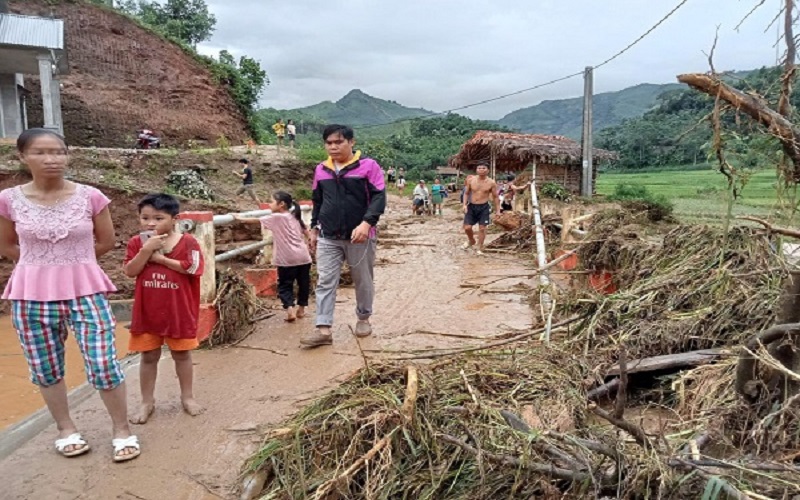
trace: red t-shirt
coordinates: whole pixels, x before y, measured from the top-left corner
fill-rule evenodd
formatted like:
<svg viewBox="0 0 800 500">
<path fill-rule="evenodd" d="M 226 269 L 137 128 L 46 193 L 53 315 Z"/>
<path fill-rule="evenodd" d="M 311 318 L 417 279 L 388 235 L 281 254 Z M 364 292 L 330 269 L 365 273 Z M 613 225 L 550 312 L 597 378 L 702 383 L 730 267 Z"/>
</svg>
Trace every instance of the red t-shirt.
<svg viewBox="0 0 800 500">
<path fill-rule="evenodd" d="M 200 278 L 203 272 L 204 264 L 202 253 L 198 242 L 190 234 L 184 234 L 176 245 L 166 257 L 180 262 L 187 275 L 177 272 L 162 265 L 148 262 L 136 280 L 130 332 L 134 334 L 146 333 L 160 335 L 164 337 L 180 339 L 196 338 L 200 301 Z M 137 235 L 128 242 L 125 265 L 136 256 L 143 246 L 141 238 Z"/>
</svg>

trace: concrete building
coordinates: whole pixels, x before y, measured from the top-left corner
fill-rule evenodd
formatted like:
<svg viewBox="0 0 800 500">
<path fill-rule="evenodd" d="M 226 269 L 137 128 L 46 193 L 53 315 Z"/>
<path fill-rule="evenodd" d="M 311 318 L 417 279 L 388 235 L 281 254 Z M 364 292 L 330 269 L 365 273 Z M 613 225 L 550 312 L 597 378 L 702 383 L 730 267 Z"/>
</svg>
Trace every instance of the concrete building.
<svg viewBox="0 0 800 500">
<path fill-rule="evenodd" d="M 63 124 L 61 116 L 61 90 L 59 76 L 69 71 L 64 35 L 64 20 L 9 14 L 6 0 L 0 0 L 0 138 L 14 139 L 28 127 L 25 102 L 28 91 L 25 87 L 24 75 L 36 75 L 39 79 L 43 101 L 44 127 L 55 130 L 63 134 Z"/>
</svg>

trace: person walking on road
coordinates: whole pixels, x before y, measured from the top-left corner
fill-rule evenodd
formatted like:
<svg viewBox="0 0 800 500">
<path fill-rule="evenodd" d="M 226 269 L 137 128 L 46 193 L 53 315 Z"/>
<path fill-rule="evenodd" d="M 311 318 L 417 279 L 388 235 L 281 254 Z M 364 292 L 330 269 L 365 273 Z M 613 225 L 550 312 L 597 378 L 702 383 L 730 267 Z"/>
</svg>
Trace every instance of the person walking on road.
<svg viewBox="0 0 800 500">
<path fill-rule="evenodd" d="M 235 194 L 236 196 L 240 196 L 241 194 L 245 193 L 255 202 L 260 205 L 260 201 L 254 190 L 253 173 L 248 160 L 243 158 L 238 161 L 241 167 L 241 171 L 234 171 L 235 175 L 242 179 L 242 184 Z"/>
<path fill-rule="evenodd" d="M 447 195 L 446 189 L 441 183 L 440 178 L 435 178 L 434 183 L 431 187 L 431 192 L 432 214 L 442 216 L 442 204 L 444 199 Z"/>
<path fill-rule="evenodd" d="M 140 455 L 139 439 L 130 433 L 123 371 L 118 360 L 115 345 L 115 319 L 106 295 L 117 290 L 98 264 L 96 259 L 115 248 L 115 233 L 109 209 L 110 200 L 96 188 L 65 180 L 69 152 L 62 136 L 48 129 L 27 129 L 16 139 L 20 162 L 30 171 L 32 182 L 0 191 L 0 254 L 17 263 L 1 297 L 12 302 L 12 321 L 29 368 L 31 380 L 37 386 L 57 427 L 56 452 L 68 458 L 88 453 L 90 446 L 78 430 L 70 415 L 65 380 L 65 343 L 70 331 L 74 334 L 82 355 L 88 382 L 98 391 L 112 421 L 112 458 L 115 463 L 130 460 Z"/>
<path fill-rule="evenodd" d="M 373 313 L 374 287 L 373 279 L 377 234 L 376 226 L 385 209 L 386 199 L 384 178 L 380 166 L 375 160 L 361 156 L 361 151 L 354 151 L 355 140 L 353 129 L 343 125 L 328 125 L 322 135 L 329 158 L 316 167 L 313 183 L 313 207 L 309 242 L 312 252 L 316 252 L 318 279 L 316 290 L 316 329 L 301 338 L 301 344 L 308 348 L 332 344 L 332 331 L 337 290 L 343 263 L 348 262 L 356 291 L 356 311 L 357 321 L 354 332 L 357 337 L 366 337 L 372 333 L 370 318 Z"/>
<path fill-rule="evenodd" d="M 487 226 L 491 223 L 491 210 L 490 199 L 493 203 L 495 214 L 500 214 L 498 190 L 496 182 L 488 176 L 489 169 L 486 164 L 477 165 L 476 175 L 468 178 L 463 196 L 464 228 L 468 241 L 461 246 L 462 250 L 468 250 L 476 244 L 473 227 L 476 223 L 479 227 L 477 255 L 483 255 L 484 244 Z"/>
</svg>

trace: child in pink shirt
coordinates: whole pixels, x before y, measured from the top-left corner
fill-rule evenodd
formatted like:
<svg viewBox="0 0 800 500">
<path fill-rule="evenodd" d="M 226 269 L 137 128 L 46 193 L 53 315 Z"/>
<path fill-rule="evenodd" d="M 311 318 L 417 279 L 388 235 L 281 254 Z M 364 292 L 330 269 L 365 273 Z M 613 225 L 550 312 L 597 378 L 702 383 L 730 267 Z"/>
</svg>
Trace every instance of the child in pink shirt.
<svg viewBox="0 0 800 500">
<path fill-rule="evenodd" d="M 271 231 L 273 236 L 273 254 L 272 263 L 278 269 L 278 295 L 287 313 L 286 321 L 293 322 L 297 318 L 304 318 L 310 292 L 310 269 L 312 261 L 306 240 L 307 229 L 301 218 L 301 208 L 294 202 L 290 194 L 283 191 L 278 191 L 273 194 L 270 205 L 271 215 L 260 218 L 245 218 L 236 216 L 236 220 L 247 223 L 260 223 L 262 227 Z M 295 307 L 294 282 L 298 284 L 297 304 Z"/>
<path fill-rule="evenodd" d="M 59 437 L 55 442 L 56 451 L 68 458 L 89 452 L 89 445 L 79 432 L 70 416 L 64 379 L 64 344 L 71 326 L 82 354 L 88 380 L 99 392 L 113 423 L 113 460 L 119 462 L 135 458 L 140 452 L 138 438 L 129 432 L 124 376 L 116 355 L 114 339 L 115 321 L 106 294 L 117 290 L 97 263 L 97 259 L 115 246 L 115 234 L 108 206 L 110 200 L 95 188 L 65 180 L 64 176 L 68 161 L 67 145 L 61 136 L 47 129 L 28 129 L 18 137 L 17 146 L 20 161 L 30 170 L 32 182 L 0 191 L 0 254 L 17 262 L 1 298 L 12 300 L 12 320 L 29 367 L 32 382 L 37 385 L 57 425 Z"/>
</svg>

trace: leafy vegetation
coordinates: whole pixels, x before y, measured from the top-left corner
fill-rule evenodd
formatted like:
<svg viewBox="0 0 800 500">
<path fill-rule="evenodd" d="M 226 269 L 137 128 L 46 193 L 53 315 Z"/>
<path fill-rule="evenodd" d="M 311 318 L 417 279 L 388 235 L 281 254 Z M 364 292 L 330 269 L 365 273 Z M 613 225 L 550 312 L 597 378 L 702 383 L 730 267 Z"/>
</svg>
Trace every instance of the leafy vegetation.
<svg viewBox="0 0 800 500">
<path fill-rule="evenodd" d="M 167 0 L 163 3 L 155 1 L 139 0 L 118 0 L 116 9 L 139 19 L 145 24 L 158 30 L 166 36 L 180 41 L 195 48 L 198 43 L 209 39 L 214 30 L 216 19 L 214 15 L 210 13 L 204 0 Z"/>
<path fill-rule="evenodd" d="M 362 150 L 384 165 L 404 166 L 411 177 L 413 170 L 422 178 L 430 179 L 436 166 L 445 166 L 450 156 L 457 153 L 462 144 L 478 130 L 505 130 L 493 123 L 471 119 L 457 114 L 449 114 L 445 116 L 425 119 L 413 119 L 407 125 L 407 129 L 394 133 L 383 139 L 377 138 L 364 140 Z M 423 176 L 422 172 L 431 172 Z"/>
<path fill-rule="evenodd" d="M 704 122 L 712 111 L 714 102 L 711 97 L 687 88 L 671 90 L 660 95 L 656 107 L 639 118 L 626 119 L 619 125 L 602 130 L 596 142 L 597 147 L 613 150 L 620 154 L 620 159 L 616 166 L 623 169 L 637 169 L 681 165 L 699 165 L 707 160 L 711 136 L 710 126 Z M 775 165 L 776 154 L 780 149 L 774 140 L 757 132 L 758 128 L 749 118 L 741 116 L 733 110 L 728 110 L 722 117 L 725 132 L 723 137 L 729 157 L 741 168 L 757 169 L 767 165 Z M 779 88 L 780 68 L 763 68 L 758 70 L 728 77 L 729 82 L 739 89 L 759 95 L 774 105 L 777 100 Z M 792 97 L 793 107 L 800 105 L 800 96 L 796 91 Z"/>
<path fill-rule="evenodd" d="M 607 199 L 620 202 L 625 207 L 629 209 L 640 210 L 646 211 L 651 221 L 658 221 L 668 219 L 672 216 L 674 205 L 664 194 L 652 194 L 645 186 L 639 185 L 618 184 L 615 188 L 613 193 Z"/>
<path fill-rule="evenodd" d="M 543 184 L 540 189 L 540 194 L 545 197 L 561 201 L 568 202 L 571 198 L 570 194 L 564 186 L 558 183 L 554 182 L 549 182 Z"/>
<path fill-rule="evenodd" d="M 373 158 L 387 168 L 392 165 L 406 168 L 407 178 L 432 180 L 435 175 L 435 167 L 446 165 L 449 157 L 457 153 L 462 144 L 478 130 L 507 130 L 494 123 L 476 120 L 456 114 L 427 118 L 418 118 L 379 127 L 354 125 L 357 146 L 364 154 Z M 259 110 L 255 115 L 258 129 L 270 131 L 258 137 L 262 143 L 275 144 L 275 137 L 270 128 L 278 118 L 294 120 L 298 128 L 298 155 L 302 161 L 321 161 L 326 157 L 320 136 L 323 129 L 327 124 L 331 123 L 297 110 L 283 111 L 270 108 Z"/>
</svg>

